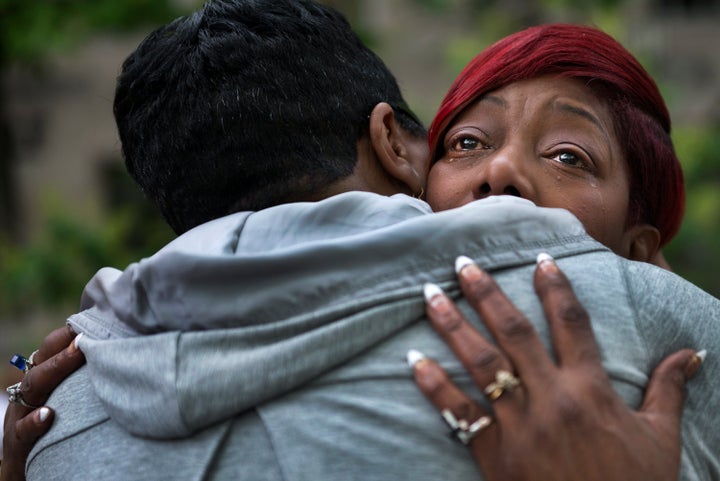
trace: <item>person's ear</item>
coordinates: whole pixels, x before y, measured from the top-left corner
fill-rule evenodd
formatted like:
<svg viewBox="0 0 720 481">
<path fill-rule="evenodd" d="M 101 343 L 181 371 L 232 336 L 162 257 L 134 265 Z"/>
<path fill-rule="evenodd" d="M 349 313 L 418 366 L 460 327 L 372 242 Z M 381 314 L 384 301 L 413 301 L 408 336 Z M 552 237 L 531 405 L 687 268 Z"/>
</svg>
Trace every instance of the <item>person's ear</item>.
<svg viewBox="0 0 720 481">
<path fill-rule="evenodd" d="M 662 259 L 662 256 L 658 257 L 660 250 L 660 234 L 657 228 L 648 224 L 641 223 L 627 229 L 623 236 L 626 247 L 626 252 L 629 259 L 643 262 L 652 263 L 657 259 Z"/>
<path fill-rule="evenodd" d="M 374 107 L 370 115 L 369 126 L 369 135 L 372 148 L 381 166 L 390 177 L 403 186 L 407 192 L 415 196 L 421 196 L 424 192 L 429 166 L 429 153 L 426 139 L 412 134 L 401 127 L 398 123 L 393 109 L 389 104 L 381 102 Z"/>
</svg>

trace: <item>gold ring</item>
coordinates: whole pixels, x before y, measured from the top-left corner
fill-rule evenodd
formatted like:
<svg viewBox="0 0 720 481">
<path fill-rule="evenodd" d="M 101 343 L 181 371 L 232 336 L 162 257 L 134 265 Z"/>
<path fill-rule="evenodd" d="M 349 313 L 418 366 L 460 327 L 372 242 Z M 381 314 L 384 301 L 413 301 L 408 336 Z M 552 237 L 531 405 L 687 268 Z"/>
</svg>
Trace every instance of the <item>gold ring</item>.
<svg viewBox="0 0 720 481">
<path fill-rule="evenodd" d="M 491 401 L 495 401 L 506 391 L 511 391 L 515 388 L 520 385 L 520 379 L 509 372 L 504 370 L 500 370 L 496 372 L 495 381 L 488 385 L 484 390 L 484 392 Z"/>
</svg>

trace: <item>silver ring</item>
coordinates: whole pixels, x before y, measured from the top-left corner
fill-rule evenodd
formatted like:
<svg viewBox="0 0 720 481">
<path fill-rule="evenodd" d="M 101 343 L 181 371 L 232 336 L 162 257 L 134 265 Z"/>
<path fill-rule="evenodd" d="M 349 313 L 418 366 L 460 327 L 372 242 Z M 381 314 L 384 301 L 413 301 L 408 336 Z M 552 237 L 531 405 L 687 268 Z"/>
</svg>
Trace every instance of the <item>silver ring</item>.
<svg viewBox="0 0 720 481">
<path fill-rule="evenodd" d="M 495 401 L 506 391 L 511 391 L 520 385 L 520 379 L 518 378 L 508 371 L 502 370 L 497 371 L 495 381 L 488 385 L 484 390 L 484 392 L 491 401 Z"/>
<path fill-rule="evenodd" d="M 19 382 L 6 388 L 8 395 L 8 399 L 10 403 L 16 403 L 31 409 L 35 409 L 39 407 L 39 406 L 30 405 L 23 399 L 21 389 L 21 382 Z"/>
<path fill-rule="evenodd" d="M 36 366 L 36 364 L 34 358 L 37 354 L 38 354 L 39 350 L 34 350 L 36 351 L 33 351 L 26 361 L 28 365 L 27 370 Z"/>
<path fill-rule="evenodd" d="M 465 445 L 468 445 L 472 440 L 478 434 L 492 423 L 492 418 L 489 416 L 482 416 L 470 425 L 465 419 L 458 420 L 449 409 L 442 409 L 441 414 L 446 423 L 450 426 L 451 430 L 450 436 Z"/>
</svg>

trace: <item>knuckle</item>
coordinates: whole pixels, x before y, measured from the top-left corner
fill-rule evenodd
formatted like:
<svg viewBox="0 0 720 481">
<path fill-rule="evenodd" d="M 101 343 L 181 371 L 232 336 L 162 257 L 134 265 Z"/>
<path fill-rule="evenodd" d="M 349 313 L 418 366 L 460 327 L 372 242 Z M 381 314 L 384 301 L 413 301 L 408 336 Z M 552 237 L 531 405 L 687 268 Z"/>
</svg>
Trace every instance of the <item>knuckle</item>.
<svg viewBox="0 0 720 481">
<path fill-rule="evenodd" d="M 532 450 L 531 446 L 546 446 L 552 444 L 556 437 L 558 430 L 558 425 L 552 425 L 547 421 L 549 417 L 542 417 L 533 423 L 529 432 L 529 444 L 528 448 Z"/>
<path fill-rule="evenodd" d="M 683 372 L 677 369 L 669 369 L 661 376 L 665 379 L 666 383 L 670 385 L 675 389 L 679 391 L 684 391 L 686 383 L 686 378 Z"/>
<path fill-rule="evenodd" d="M 528 321 L 518 313 L 512 313 L 505 317 L 498 327 L 498 333 L 504 337 L 507 341 L 522 341 L 531 338 L 534 334 L 534 329 Z"/>
<path fill-rule="evenodd" d="M 35 374 L 35 368 L 26 373 L 22 380 L 20 387 L 21 392 L 23 396 L 25 396 L 32 391 L 33 387 L 33 382 Z"/>
<path fill-rule="evenodd" d="M 436 314 L 434 318 L 434 322 L 436 326 L 446 333 L 451 333 L 459 329 L 462 325 L 463 321 L 456 311 L 452 310 Z"/>
<path fill-rule="evenodd" d="M 440 398 L 440 396 L 450 388 L 451 381 L 449 379 L 445 371 L 432 361 L 430 361 L 425 365 L 422 368 L 415 371 L 415 380 L 422 392 L 432 399 Z"/>
<path fill-rule="evenodd" d="M 560 396 L 556 404 L 556 415 L 558 423 L 565 426 L 572 426 L 581 424 L 585 417 L 585 412 L 583 408 L 583 404 L 579 402 L 573 396 Z"/>
<path fill-rule="evenodd" d="M 63 363 L 64 355 L 65 351 L 61 351 L 60 353 L 56 354 L 50 358 L 46 362 L 47 366 L 47 370 L 55 375 L 61 370 Z"/>
<path fill-rule="evenodd" d="M 586 326 L 589 328 L 589 316 L 583 307 L 578 302 L 562 302 L 557 309 L 557 316 L 560 321 L 568 325 L 581 327 Z"/>
<path fill-rule="evenodd" d="M 468 364 L 471 369 L 476 372 L 488 372 L 495 373 L 501 366 L 502 362 L 502 358 L 497 350 L 489 348 L 475 350 L 468 359 Z"/>
<path fill-rule="evenodd" d="M 453 405 L 452 411 L 458 419 L 464 419 L 469 421 L 474 420 L 475 416 L 476 408 L 473 402 L 472 402 L 466 397 L 464 397 L 459 400 Z"/>
<path fill-rule="evenodd" d="M 31 413 L 16 422 L 15 425 L 15 443 L 18 450 L 27 453 L 32 447 L 37 436 L 35 434 L 36 427 L 34 425 Z"/>
<path fill-rule="evenodd" d="M 435 376 L 425 376 L 421 381 L 421 385 L 422 389 L 431 399 L 435 399 L 440 398 L 447 389 L 449 385 L 449 381 L 447 377 Z"/>
<path fill-rule="evenodd" d="M 555 291 L 559 291 L 566 290 L 570 288 L 569 283 L 566 277 L 559 272 L 551 275 L 546 275 L 542 277 L 538 284 L 538 288 L 542 296 L 551 292 Z"/>
</svg>

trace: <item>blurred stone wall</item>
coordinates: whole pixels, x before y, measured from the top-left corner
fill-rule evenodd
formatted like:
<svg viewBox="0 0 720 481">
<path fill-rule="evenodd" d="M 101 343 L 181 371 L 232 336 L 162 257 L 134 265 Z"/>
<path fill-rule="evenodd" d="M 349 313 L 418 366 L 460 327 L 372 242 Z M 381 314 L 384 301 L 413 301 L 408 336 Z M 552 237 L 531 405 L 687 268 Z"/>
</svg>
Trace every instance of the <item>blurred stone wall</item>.
<svg viewBox="0 0 720 481">
<path fill-rule="evenodd" d="M 123 59 L 141 40 L 144 34 L 129 37 L 97 36 L 71 53 L 54 57 L 40 69 L 8 72 L 2 80 L 7 90 L 13 133 L 18 141 L 17 176 L 20 213 L 18 230 L 22 239 L 31 240 L 42 230 L 47 212 L 55 205 L 66 205 L 91 223 L 99 222 L 103 214 L 102 186 L 99 181 L 103 163 L 120 161 L 119 148 L 112 116 L 114 81 Z M 409 103 L 426 122 L 430 121 L 442 96 L 460 67 L 452 62 L 453 43 L 467 42 L 480 34 L 477 19 L 483 10 L 478 1 L 454 0 L 450 9 L 431 8 L 432 2 L 413 0 L 371 0 L 359 1 L 325 0 L 347 14 L 353 25 L 386 62 L 396 75 Z M 676 125 L 720 121 L 720 18 L 713 2 L 705 2 L 690 13 L 672 2 L 630 2 L 623 42 L 632 50 L 648 53 L 661 84 L 677 85 L 667 97 Z M 515 0 L 505 5 L 510 16 L 547 21 L 537 10 L 535 2 Z M 476 40 L 478 51 L 490 41 Z"/>
</svg>

